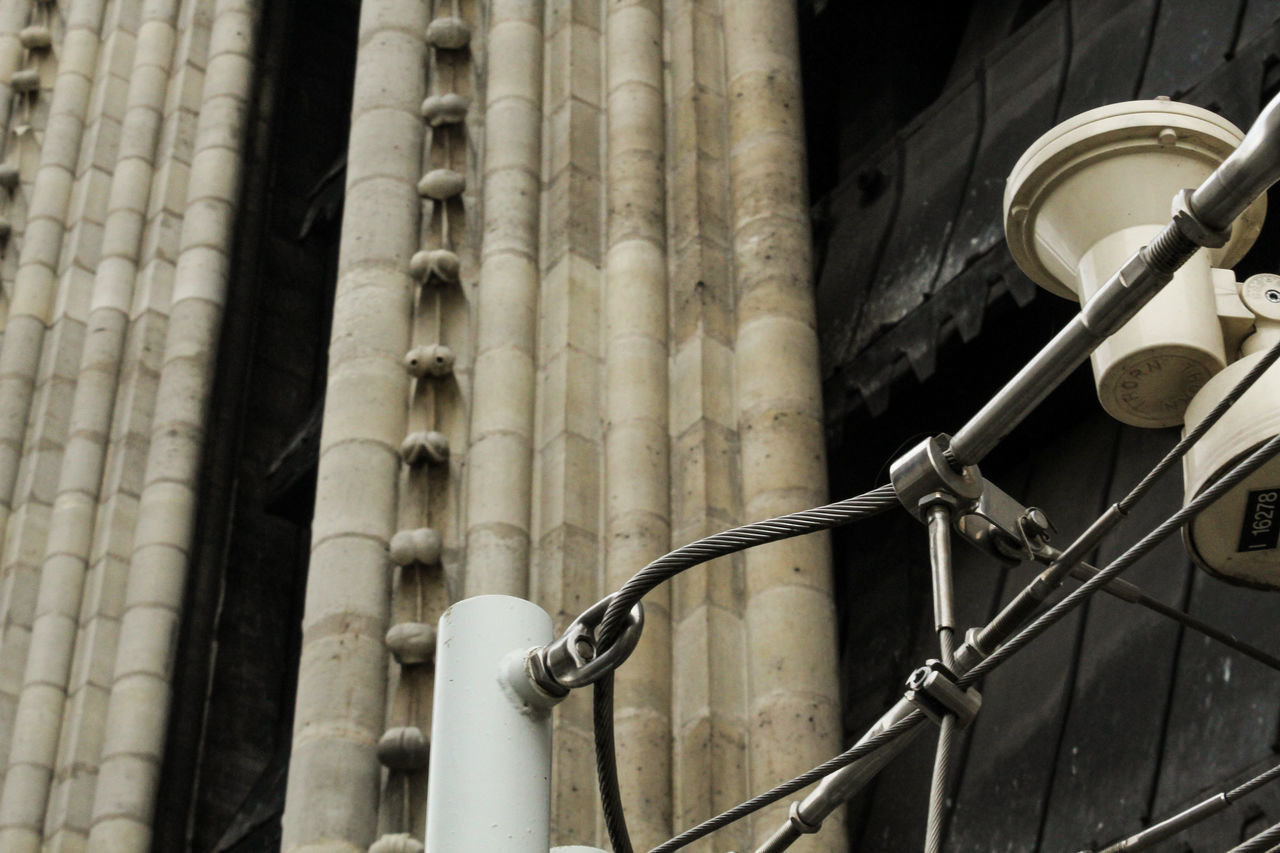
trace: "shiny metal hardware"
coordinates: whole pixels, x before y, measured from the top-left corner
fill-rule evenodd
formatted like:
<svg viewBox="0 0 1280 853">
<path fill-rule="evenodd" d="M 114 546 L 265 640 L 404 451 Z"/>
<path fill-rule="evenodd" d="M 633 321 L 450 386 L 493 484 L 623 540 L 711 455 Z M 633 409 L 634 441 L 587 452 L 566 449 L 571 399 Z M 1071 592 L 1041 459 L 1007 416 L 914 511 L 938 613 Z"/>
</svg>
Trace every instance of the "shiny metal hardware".
<svg viewBox="0 0 1280 853">
<path fill-rule="evenodd" d="M 800 834 L 812 834 L 818 832 L 821 828 L 821 823 L 815 824 L 810 823 L 804 820 L 800 813 L 800 801 L 793 801 L 790 806 L 788 813 L 788 822 L 793 829 Z"/>
<path fill-rule="evenodd" d="M 612 672 L 628 658 L 634 649 L 643 630 L 644 618 L 643 606 L 638 601 L 629 611 L 622 631 L 611 645 L 601 651 L 595 634 L 613 597 L 611 594 L 590 607 L 571 623 L 560 637 L 548 645 L 531 651 L 528 660 L 528 668 L 530 675 L 539 687 L 553 696 L 562 696 L 570 690 L 589 685 Z"/>
<path fill-rule="evenodd" d="M 983 480 L 982 494 L 972 511 L 959 517 L 955 526 L 960 534 L 983 550 L 999 559 L 1009 562 L 1040 558 L 1044 554 L 1053 527 L 1046 514 L 1037 507 L 1027 508 L 990 482 Z"/>
<path fill-rule="evenodd" d="M 894 462 L 890 470 L 890 477 L 896 494 L 904 508 L 923 520 L 929 503 L 925 499 L 936 493 L 953 496 L 958 512 L 973 504 L 982 495 L 983 481 L 976 465 L 958 466 L 953 463 L 950 453 L 950 437 L 944 433 L 924 440 Z"/>
<path fill-rule="evenodd" d="M 975 688 L 962 689 L 955 684 L 957 676 L 939 661 L 931 659 L 923 666 L 913 671 L 907 682 L 908 689 L 904 698 L 917 707 L 934 723 L 939 724 L 944 716 L 955 715 L 957 727 L 963 728 L 968 726 L 976 716 L 981 706 L 981 696 Z"/>
</svg>

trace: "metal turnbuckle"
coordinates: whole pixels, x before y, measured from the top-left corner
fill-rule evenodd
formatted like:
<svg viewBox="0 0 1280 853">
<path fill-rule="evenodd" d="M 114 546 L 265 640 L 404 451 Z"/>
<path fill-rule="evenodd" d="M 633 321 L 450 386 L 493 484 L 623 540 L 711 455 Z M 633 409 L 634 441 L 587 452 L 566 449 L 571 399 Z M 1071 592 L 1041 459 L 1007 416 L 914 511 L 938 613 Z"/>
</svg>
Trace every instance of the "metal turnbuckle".
<svg viewBox="0 0 1280 853">
<path fill-rule="evenodd" d="M 643 629 L 644 613 L 642 604 L 638 601 L 628 613 L 622 630 L 608 647 L 599 649 L 596 632 L 616 592 L 606 597 L 590 607 L 571 623 L 560 637 L 548 645 L 532 650 L 528 658 L 528 671 L 539 687 L 553 696 L 564 696 L 571 690 L 589 685 L 612 672 L 628 658 L 637 644 Z"/>
<path fill-rule="evenodd" d="M 922 666 L 913 671 L 907 682 L 908 689 L 904 697 L 936 724 L 940 724 L 943 716 L 954 715 L 959 728 L 966 728 L 976 716 L 981 706 L 981 696 L 975 688 L 961 689 L 956 683 L 956 675 L 938 660 L 930 659 Z"/>
</svg>

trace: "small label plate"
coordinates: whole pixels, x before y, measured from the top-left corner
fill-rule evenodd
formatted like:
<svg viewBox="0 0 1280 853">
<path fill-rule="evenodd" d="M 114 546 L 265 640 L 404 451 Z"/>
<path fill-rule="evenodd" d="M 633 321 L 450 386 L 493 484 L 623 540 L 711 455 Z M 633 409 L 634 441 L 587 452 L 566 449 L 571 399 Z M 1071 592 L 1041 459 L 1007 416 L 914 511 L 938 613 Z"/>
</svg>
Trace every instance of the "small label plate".
<svg viewBox="0 0 1280 853">
<path fill-rule="evenodd" d="M 1237 552 L 1248 552 L 1276 549 L 1280 538 L 1280 486 L 1273 488 L 1249 491 Z"/>
</svg>

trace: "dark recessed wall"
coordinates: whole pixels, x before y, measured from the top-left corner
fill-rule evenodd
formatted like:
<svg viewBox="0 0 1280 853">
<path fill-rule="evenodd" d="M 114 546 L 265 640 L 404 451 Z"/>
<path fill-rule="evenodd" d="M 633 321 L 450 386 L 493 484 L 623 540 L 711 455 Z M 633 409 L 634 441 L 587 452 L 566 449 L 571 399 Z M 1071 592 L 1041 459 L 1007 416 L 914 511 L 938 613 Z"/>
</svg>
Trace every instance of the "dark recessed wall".
<svg viewBox="0 0 1280 853">
<path fill-rule="evenodd" d="M 926 435 L 955 429 L 1073 315 L 1076 306 L 1041 292 L 1015 268 L 1002 242 L 999 203 L 1007 170 L 1030 142 L 1058 121 L 1102 103 L 1165 94 L 1212 108 L 1245 127 L 1280 86 L 1280 5 L 1271 0 L 1061 0 L 1043 3 L 949 4 L 945 26 L 913 9 L 890 12 L 835 2 L 811 9 L 804 54 L 815 210 L 815 256 L 833 499 L 885 483 L 890 460 Z M 1130 604 L 1098 597 L 986 680 L 982 714 L 966 734 L 951 789 L 945 850 L 1075 851 L 1104 845 L 1280 762 L 1280 674 Z M 834 533 L 846 733 L 850 743 L 901 694 L 908 672 L 935 652 L 924 529 L 901 511 Z M 1064 544 L 1131 487 L 1177 438 L 1176 431 L 1122 428 L 1099 410 L 1089 370 L 1081 369 L 982 465 L 984 475 L 1026 504 L 1043 507 L 1060 530 L 1054 542 Z M 1176 536 L 1126 574 L 1152 596 L 1231 630 L 1274 653 L 1279 650 L 1280 595 L 1233 588 L 1192 567 Z M 849 806 L 850 849 L 879 852 L 921 849 L 935 736 L 927 732 Z M 1028 566 L 1006 566 L 958 544 L 956 582 L 961 623 L 982 624 L 1033 575 Z M 1156 850 L 1220 851 L 1280 820 L 1280 787 L 1269 787 Z M 1175 470 L 1093 557 L 1104 563 L 1176 509 L 1183 495 Z M 1280 215 L 1275 214 L 1237 274 L 1280 271 Z M 884 41 L 857 52 L 868 31 Z"/>
<path fill-rule="evenodd" d="M 356 42 L 358 3 L 353 0 L 293 0 L 263 4 L 257 96 L 236 239 L 234 269 L 222 339 L 197 520 L 197 537 L 178 653 L 174 705 L 156 819 L 153 850 L 203 853 L 278 851 L 292 718 L 313 496 L 318 414 L 323 401 Z"/>
</svg>

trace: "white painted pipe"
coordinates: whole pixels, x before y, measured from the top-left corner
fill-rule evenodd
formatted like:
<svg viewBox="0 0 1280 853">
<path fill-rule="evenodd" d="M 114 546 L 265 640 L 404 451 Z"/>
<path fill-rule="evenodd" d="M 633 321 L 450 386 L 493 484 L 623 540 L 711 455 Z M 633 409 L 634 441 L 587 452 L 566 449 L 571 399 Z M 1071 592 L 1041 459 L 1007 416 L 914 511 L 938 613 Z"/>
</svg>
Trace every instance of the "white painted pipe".
<svg viewBox="0 0 1280 853">
<path fill-rule="evenodd" d="M 148 847 L 169 709 L 173 659 L 171 647 L 178 628 L 194 522 L 199 468 L 230 270 L 230 251 L 238 209 L 243 142 L 249 118 L 259 0 L 219 0 L 213 22 L 172 304 L 122 619 L 88 844 L 90 850 L 140 850 Z"/>
<path fill-rule="evenodd" d="M 466 851 L 502 851 L 506 853 L 546 853 L 550 846 L 551 700 L 534 707 L 515 691 L 531 691 L 522 662 L 528 650 L 553 640 L 551 617 L 534 603 L 508 596 L 488 595 L 466 599 L 450 607 L 440 619 L 428 784 L 426 850 L 430 853 L 462 853 Z"/>
</svg>

